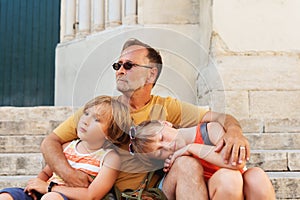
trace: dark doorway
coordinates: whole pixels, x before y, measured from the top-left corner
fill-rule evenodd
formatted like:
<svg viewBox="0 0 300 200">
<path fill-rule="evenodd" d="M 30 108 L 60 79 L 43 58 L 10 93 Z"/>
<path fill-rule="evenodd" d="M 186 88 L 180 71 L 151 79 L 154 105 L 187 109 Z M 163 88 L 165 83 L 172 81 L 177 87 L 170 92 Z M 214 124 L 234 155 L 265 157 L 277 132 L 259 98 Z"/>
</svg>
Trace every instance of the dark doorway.
<svg viewBox="0 0 300 200">
<path fill-rule="evenodd" d="M 54 88 L 55 66 L 55 50 L 56 46 L 59 42 L 60 20 L 60 0 L 0 0 L 0 90 L 0 106 L 31 106 L 54 105 Z"/>
</svg>

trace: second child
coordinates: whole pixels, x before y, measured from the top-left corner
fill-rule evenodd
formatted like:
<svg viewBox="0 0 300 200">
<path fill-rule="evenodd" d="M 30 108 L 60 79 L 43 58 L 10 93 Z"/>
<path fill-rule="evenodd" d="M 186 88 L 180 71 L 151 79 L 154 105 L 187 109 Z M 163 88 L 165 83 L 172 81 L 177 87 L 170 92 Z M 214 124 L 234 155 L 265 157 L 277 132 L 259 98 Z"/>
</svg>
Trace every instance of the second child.
<svg viewBox="0 0 300 200">
<path fill-rule="evenodd" d="M 165 172 L 172 170 L 172 165 L 176 159 L 181 156 L 192 156 L 200 162 L 203 167 L 203 172 L 205 180 L 207 184 L 209 199 L 231 199 L 275 200 L 275 193 L 273 187 L 266 173 L 261 168 L 253 167 L 248 169 L 244 168 L 246 163 L 241 161 L 245 154 L 246 148 L 240 145 L 240 149 L 239 162 L 233 166 L 231 162 L 225 164 L 222 157 L 224 153 L 222 149 L 220 153 L 215 151 L 217 142 L 222 138 L 224 131 L 222 127 L 217 123 L 200 124 L 194 127 L 188 128 L 175 129 L 169 122 L 153 120 L 154 121 L 146 121 L 135 127 L 131 127 L 129 134 L 131 141 L 129 148 L 130 152 L 146 162 L 150 164 L 154 163 L 152 159 L 156 159 L 165 160 L 164 167 Z M 222 176 L 216 176 L 214 175 L 222 173 Z M 226 177 L 221 180 L 217 177 Z M 189 170 L 188 165 L 185 170 Z"/>
</svg>

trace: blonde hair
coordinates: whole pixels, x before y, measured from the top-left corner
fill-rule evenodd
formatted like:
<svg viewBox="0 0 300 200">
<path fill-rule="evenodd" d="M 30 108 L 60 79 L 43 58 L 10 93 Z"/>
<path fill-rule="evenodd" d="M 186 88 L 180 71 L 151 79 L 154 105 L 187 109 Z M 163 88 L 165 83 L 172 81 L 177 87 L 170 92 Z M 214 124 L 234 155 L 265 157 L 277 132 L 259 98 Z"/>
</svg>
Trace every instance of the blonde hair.
<svg viewBox="0 0 300 200">
<path fill-rule="evenodd" d="M 132 124 L 132 120 L 130 114 L 130 112 L 127 106 L 115 99 L 109 96 L 102 95 L 102 96 L 95 97 L 95 98 L 86 103 L 84 107 L 84 111 L 94 106 L 103 105 L 110 107 L 111 108 L 106 110 L 107 114 L 109 114 L 108 123 L 107 121 L 108 126 L 108 130 L 107 139 L 103 146 L 105 148 L 112 147 L 112 144 L 119 146 L 122 144 L 130 142 L 129 141 L 128 132 Z"/>
<path fill-rule="evenodd" d="M 131 140 L 131 142 L 133 146 L 133 150 L 137 153 L 149 153 L 152 151 L 151 146 L 151 144 L 155 142 L 154 138 L 159 130 L 161 130 L 161 129 L 163 126 L 161 122 L 157 120 L 153 120 L 151 121 L 145 121 L 135 127 L 135 139 Z"/>
<path fill-rule="evenodd" d="M 134 127 L 135 131 L 135 138 L 130 140 L 132 146 L 132 150 L 134 150 L 134 155 L 138 157 L 143 163 L 147 170 L 159 169 L 163 167 L 163 161 L 152 157 L 146 154 L 153 152 L 152 145 L 150 145 L 156 142 L 155 137 L 160 130 L 162 130 L 163 126 L 164 126 L 160 121 L 156 120 L 148 120 L 150 121 L 145 121 L 138 125 L 138 126 Z"/>
</svg>

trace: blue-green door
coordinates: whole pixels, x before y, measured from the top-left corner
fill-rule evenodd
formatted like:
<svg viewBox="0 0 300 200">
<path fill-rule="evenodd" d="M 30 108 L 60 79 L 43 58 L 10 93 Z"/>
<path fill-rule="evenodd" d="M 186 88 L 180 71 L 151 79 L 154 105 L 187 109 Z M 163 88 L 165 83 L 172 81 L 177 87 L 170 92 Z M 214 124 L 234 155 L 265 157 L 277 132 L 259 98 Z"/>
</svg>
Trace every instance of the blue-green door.
<svg viewBox="0 0 300 200">
<path fill-rule="evenodd" d="M 60 13 L 60 0 L 0 0 L 0 106 L 29 106 L 54 105 L 54 86 L 55 64 L 55 48 L 59 41 Z"/>
</svg>

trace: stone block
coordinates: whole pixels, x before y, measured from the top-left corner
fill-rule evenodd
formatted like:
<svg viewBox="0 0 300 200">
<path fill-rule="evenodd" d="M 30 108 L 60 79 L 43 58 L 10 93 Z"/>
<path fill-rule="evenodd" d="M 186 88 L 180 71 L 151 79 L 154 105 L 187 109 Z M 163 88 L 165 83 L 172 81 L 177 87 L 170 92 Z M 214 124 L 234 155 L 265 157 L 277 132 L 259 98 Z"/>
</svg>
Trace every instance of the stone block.
<svg viewBox="0 0 300 200">
<path fill-rule="evenodd" d="M 0 154 L 0 167 L 1 171 L 0 172 L 0 176 L 7 175 L 37 175 L 40 171 L 42 169 L 43 163 L 43 158 L 41 154 L 42 153 L 36 153 L 16 154 L 10 154 L 6 153 L 8 154 Z"/>
<path fill-rule="evenodd" d="M 45 135 L 49 133 L 51 130 L 49 129 L 53 127 L 50 126 L 49 120 L 37 121 L 20 120 L 18 121 L 0 121 L 0 135 L 29 135 L 27 134 L 34 135 L 39 135 L 43 134 Z"/>
<path fill-rule="evenodd" d="M 140 0 L 138 4 L 138 23 L 141 24 L 195 24 L 199 22 L 199 12 L 200 8 L 199 5 L 199 1 L 191 0 L 167 0 L 163 1 L 159 0 Z M 166 8 L 162 11 L 162 8 Z"/>
<path fill-rule="evenodd" d="M 290 171 L 300 171 L 300 150 L 296 151 L 298 152 L 289 152 L 288 155 L 288 167 Z"/>
<path fill-rule="evenodd" d="M 268 174 L 275 190 L 276 194 L 276 199 L 300 199 L 300 173 L 298 172 L 270 172 L 266 173 Z"/>
<path fill-rule="evenodd" d="M 262 133 L 264 130 L 264 124 L 263 120 L 259 119 L 249 119 L 251 118 L 246 119 L 238 118 L 238 122 L 239 121 L 241 126 L 244 133 Z"/>
<path fill-rule="evenodd" d="M 214 89 L 235 90 L 253 90 L 257 91 L 280 90 L 300 90 L 300 84 L 299 73 L 300 75 L 299 59 L 297 55 L 278 55 L 270 54 L 270 55 L 262 53 L 245 55 L 241 54 L 228 52 L 228 54 L 224 56 L 217 56 L 215 61 L 218 72 L 222 79 L 223 83 L 223 88 L 216 88 Z M 215 83 L 216 87 L 220 87 L 221 86 Z M 213 80 L 212 78 L 209 79 Z"/>
<path fill-rule="evenodd" d="M 212 111 L 230 114 L 237 118 L 238 119 L 244 119 L 249 117 L 249 107 L 248 92 L 246 91 L 215 91 L 208 93 L 199 100 L 200 105 L 209 105 Z"/>
<path fill-rule="evenodd" d="M 38 136 L 32 136 L 26 135 L 28 136 L 0 136 L 0 153 L 36 153 L 40 152 L 40 145 L 45 136 L 42 135 Z"/>
<path fill-rule="evenodd" d="M 298 133 L 273 133 L 253 134 L 248 133 L 244 135 L 247 137 L 252 149 L 259 150 L 298 150 L 300 145 L 300 134 Z"/>
<path fill-rule="evenodd" d="M 250 160 L 247 164 L 248 167 L 255 167 L 253 166 L 259 167 L 265 170 L 266 171 L 286 171 L 288 170 L 287 161 L 288 160 L 286 152 L 278 151 L 266 151 L 263 150 L 259 151 L 252 151 L 251 154 Z"/>
<path fill-rule="evenodd" d="M 61 121 L 66 119 L 74 113 L 72 112 L 77 111 L 78 107 L 61 107 L 55 106 L 57 107 L 48 106 L 50 107 L 44 106 L 46 107 L 40 106 L 42 107 L 0 107 L 0 120 L 6 121 L 21 120 L 43 121 L 54 120 L 59 120 Z"/>
<path fill-rule="evenodd" d="M 266 119 L 265 122 L 265 132 L 296 132 L 300 133 L 300 119 L 291 119 L 285 118 L 287 119 Z"/>
<path fill-rule="evenodd" d="M 250 91 L 249 95 L 250 101 L 250 106 L 249 104 L 250 112 L 250 118 L 259 118 L 280 119 L 284 119 L 288 118 L 291 119 L 295 119 L 299 118 L 300 108 L 300 90 L 298 91 Z"/>
<path fill-rule="evenodd" d="M 295 28 L 295 24 L 300 24 L 300 16 L 297 8 L 300 8 L 300 2 L 296 0 L 282 0 L 278 1 L 270 0 L 259 1 L 223 0 L 213 0 L 213 8 L 214 30 L 217 30 L 221 34 L 229 48 L 233 51 L 263 51 L 267 50 L 288 52 L 286 51 L 296 51 L 300 49 L 300 40 L 299 42 L 300 29 Z"/>
</svg>

